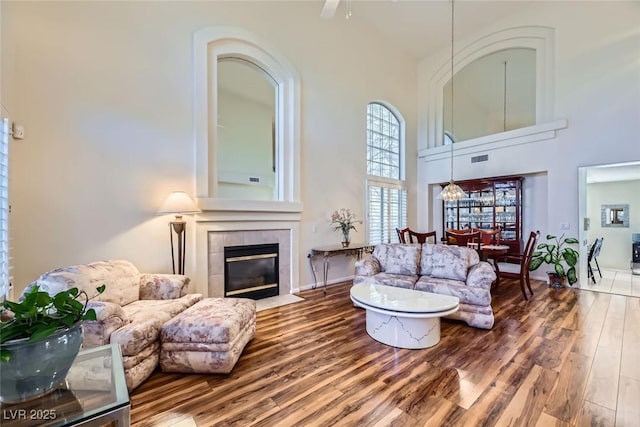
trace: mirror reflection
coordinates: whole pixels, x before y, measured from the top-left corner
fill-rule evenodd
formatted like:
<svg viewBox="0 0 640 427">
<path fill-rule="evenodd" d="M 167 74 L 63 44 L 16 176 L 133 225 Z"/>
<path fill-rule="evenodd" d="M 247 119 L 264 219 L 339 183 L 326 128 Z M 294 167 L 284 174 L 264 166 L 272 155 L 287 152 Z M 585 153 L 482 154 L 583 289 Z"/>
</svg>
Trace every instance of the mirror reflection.
<svg viewBox="0 0 640 427">
<path fill-rule="evenodd" d="M 536 124 L 536 50 L 527 48 L 511 48 L 494 52 L 476 60 L 457 72 L 454 77 L 453 122 L 453 129 L 451 129 L 451 80 L 444 87 L 443 121 L 444 130 L 450 136 L 444 140 L 462 141 L 534 125 Z"/>
<path fill-rule="evenodd" d="M 276 162 L 277 154 L 275 126 L 277 83 L 269 74 L 252 62 L 237 57 L 223 57 L 218 59 L 217 70 L 217 104 L 218 108 L 217 125 L 216 167 L 217 173 L 217 191 L 214 197 L 243 200 L 277 200 Z"/>
<path fill-rule="evenodd" d="M 621 204 L 617 205 L 601 205 L 601 227 L 629 227 L 629 221 L 628 223 L 629 213 L 629 204 Z"/>
</svg>

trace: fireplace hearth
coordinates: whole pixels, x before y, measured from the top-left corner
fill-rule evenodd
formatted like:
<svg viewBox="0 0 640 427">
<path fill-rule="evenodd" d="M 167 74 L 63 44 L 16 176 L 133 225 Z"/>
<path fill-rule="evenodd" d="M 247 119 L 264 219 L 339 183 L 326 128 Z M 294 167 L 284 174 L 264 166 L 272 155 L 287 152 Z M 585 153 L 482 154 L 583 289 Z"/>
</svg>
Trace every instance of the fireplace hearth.
<svg viewBox="0 0 640 427">
<path fill-rule="evenodd" d="M 224 297 L 238 297 L 256 299 L 260 299 L 278 295 L 279 279 L 279 244 L 275 243 L 224 247 Z"/>
</svg>

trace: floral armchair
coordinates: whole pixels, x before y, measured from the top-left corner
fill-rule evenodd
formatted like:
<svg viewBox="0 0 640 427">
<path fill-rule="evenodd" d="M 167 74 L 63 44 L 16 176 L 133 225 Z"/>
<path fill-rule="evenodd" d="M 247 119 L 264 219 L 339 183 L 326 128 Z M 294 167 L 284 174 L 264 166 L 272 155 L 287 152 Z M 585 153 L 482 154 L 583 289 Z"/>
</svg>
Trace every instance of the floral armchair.
<svg viewBox="0 0 640 427">
<path fill-rule="evenodd" d="M 133 264 L 124 260 L 110 260 L 61 268 L 45 273 L 27 287 L 24 292 L 37 285 L 44 291 L 52 295 L 64 290 L 74 287 L 86 292 L 91 299 L 88 305 L 96 310 L 97 321 L 84 321 L 83 326 L 83 347 L 88 348 L 113 343 L 119 344 L 123 357 L 127 386 L 130 392 L 149 377 L 158 364 L 160 343 L 159 338 L 161 328 L 164 323 L 197 302 L 202 298 L 200 294 L 186 294 L 190 280 L 187 276 L 168 274 L 141 274 Z M 98 294 L 96 287 L 106 284 L 104 293 Z"/>
</svg>

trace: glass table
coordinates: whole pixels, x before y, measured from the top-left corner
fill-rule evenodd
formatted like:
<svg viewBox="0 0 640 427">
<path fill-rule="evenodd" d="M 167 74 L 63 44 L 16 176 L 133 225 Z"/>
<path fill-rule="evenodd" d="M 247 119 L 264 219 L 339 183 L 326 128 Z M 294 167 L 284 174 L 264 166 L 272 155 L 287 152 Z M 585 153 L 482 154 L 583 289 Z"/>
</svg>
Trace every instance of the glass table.
<svg viewBox="0 0 640 427">
<path fill-rule="evenodd" d="M 3 427 L 24 426 L 101 426 L 105 425 L 130 426 L 130 404 L 119 345 L 112 344 L 80 351 L 73 364 L 63 384 L 51 393 L 42 397 L 18 404 L 0 406 L 0 423 Z"/>
</svg>

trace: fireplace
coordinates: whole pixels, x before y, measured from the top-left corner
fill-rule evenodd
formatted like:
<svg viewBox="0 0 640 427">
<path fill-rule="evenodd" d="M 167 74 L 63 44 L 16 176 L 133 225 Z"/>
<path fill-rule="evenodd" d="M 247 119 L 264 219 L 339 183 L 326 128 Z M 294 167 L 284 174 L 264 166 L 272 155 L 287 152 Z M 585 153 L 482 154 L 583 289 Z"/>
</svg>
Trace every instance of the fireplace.
<svg viewBox="0 0 640 427">
<path fill-rule="evenodd" d="M 258 299 L 279 295 L 279 244 L 274 242 L 269 244 L 262 244 L 224 247 L 224 297 L 238 297 Z"/>
</svg>

